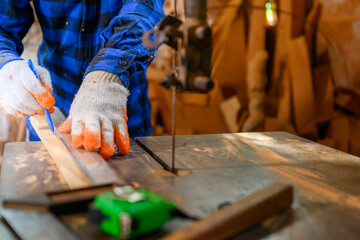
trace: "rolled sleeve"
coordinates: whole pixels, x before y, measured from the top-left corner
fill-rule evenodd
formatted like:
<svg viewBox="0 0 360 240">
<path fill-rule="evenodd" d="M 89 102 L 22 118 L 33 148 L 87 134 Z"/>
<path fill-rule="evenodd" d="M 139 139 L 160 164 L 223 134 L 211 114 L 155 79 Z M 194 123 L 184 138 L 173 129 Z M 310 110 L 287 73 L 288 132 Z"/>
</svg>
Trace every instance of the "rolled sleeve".
<svg viewBox="0 0 360 240">
<path fill-rule="evenodd" d="M 109 26 L 100 34 L 101 48 L 97 54 L 92 60 L 84 75 L 95 70 L 105 70 L 117 74 L 128 89 L 131 77 L 135 71 L 146 69 L 154 57 L 156 51 L 151 51 L 145 48 L 141 41 L 143 33 L 153 28 L 158 21 L 164 16 L 162 0 L 125 0 L 124 4 L 119 13 L 116 17 L 112 19 Z"/>
</svg>

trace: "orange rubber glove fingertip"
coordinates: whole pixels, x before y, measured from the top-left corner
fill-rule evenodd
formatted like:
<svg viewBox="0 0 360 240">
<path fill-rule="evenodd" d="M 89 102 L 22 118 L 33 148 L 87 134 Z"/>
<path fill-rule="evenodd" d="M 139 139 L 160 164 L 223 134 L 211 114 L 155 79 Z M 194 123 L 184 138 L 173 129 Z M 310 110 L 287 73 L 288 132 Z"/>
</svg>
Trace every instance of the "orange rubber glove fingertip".
<svg viewBox="0 0 360 240">
<path fill-rule="evenodd" d="M 58 131 L 62 133 L 71 133 L 71 126 L 72 122 L 70 117 L 69 119 L 65 120 L 63 123 L 62 122 L 58 128 Z"/>
<path fill-rule="evenodd" d="M 99 152 L 99 153 L 105 160 L 110 158 L 110 157 L 114 155 L 115 150 L 114 149 L 114 144 L 109 142 L 106 142 L 104 141 L 101 146 Z"/>
<path fill-rule="evenodd" d="M 82 135 L 72 135 L 72 145 L 76 148 L 82 148 L 83 146 L 84 140 L 84 136 Z"/>
<path fill-rule="evenodd" d="M 51 93 L 52 92 L 47 91 L 43 94 L 34 94 L 34 96 L 37 101 L 43 108 L 48 109 L 52 108 L 53 107 L 55 103 L 55 99 Z"/>
<path fill-rule="evenodd" d="M 54 113 L 55 109 L 52 107 L 49 109 L 48 110 L 50 114 Z"/>
<path fill-rule="evenodd" d="M 126 155 L 130 150 L 130 146 L 128 134 L 125 138 L 122 134 L 121 136 L 120 132 L 116 129 L 115 130 L 115 141 L 118 149 L 118 153 L 121 155 Z"/>
<path fill-rule="evenodd" d="M 101 147 L 101 142 L 100 131 L 96 132 L 90 130 L 85 127 L 84 136 L 84 146 L 85 150 L 90 151 L 95 151 Z"/>
</svg>

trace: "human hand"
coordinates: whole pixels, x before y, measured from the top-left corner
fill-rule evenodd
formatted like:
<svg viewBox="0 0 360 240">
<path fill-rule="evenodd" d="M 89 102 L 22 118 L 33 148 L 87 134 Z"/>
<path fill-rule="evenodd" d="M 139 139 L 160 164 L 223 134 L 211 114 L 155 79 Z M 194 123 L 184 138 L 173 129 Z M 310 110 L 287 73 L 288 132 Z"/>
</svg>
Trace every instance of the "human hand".
<svg viewBox="0 0 360 240">
<path fill-rule="evenodd" d="M 42 82 L 41 84 L 30 68 L 26 60 L 15 60 L 4 65 L 0 70 L 0 105 L 10 114 L 17 116 L 31 116 L 37 114 L 44 114 L 43 108 L 48 109 L 51 114 L 54 110 L 53 107 L 55 103 L 55 100 L 52 94 L 52 87 L 50 74 L 46 69 L 36 65 L 35 68 Z"/>
<path fill-rule="evenodd" d="M 114 154 L 114 139 L 119 153 L 119 154 L 124 155 L 129 152 L 130 148 L 128 131 L 127 126 L 126 104 L 128 95 L 128 91 L 123 85 L 121 81 L 116 74 L 104 71 L 93 71 L 86 75 L 84 80 L 72 104 L 69 117 L 65 122 L 60 125 L 58 129 L 60 132 L 71 133 L 73 146 L 77 148 L 84 148 L 88 151 L 95 151 L 99 149 L 100 155 L 106 160 Z"/>
</svg>

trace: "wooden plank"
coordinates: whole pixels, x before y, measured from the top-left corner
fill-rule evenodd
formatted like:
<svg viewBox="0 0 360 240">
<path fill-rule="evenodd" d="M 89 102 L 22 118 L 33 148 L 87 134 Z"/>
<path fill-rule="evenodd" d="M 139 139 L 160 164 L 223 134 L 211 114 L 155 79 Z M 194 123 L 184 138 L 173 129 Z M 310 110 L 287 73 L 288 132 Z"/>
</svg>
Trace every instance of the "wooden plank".
<svg viewBox="0 0 360 240">
<path fill-rule="evenodd" d="M 306 17 L 309 7 L 310 7 L 310 9 L 313 4 L 313 0 L 291 0 L 292 2 L 292 9 L 291 13 L 292 19 L 292 37 L 295 38 L 300 36 L 304 34 L 305 29 Z"/>
<path fill-rule="evenodd" d="M 248 61 L 251 61 L 256 53 L 259 51 L 265 50 L 265 40 L 266 42 L 265 29 L 266 19 L 265 17 L 264 10 L 259 8 L 252 8 L 251 11 L 250 16 L 250 20 L 248 46 Z M 265 0 L 253 0 L 252 3 L 255 6 L 265 6 Z"/>
<path fill-rule="evenodd" d="M 236 202 L 222 208 L 217 212 L 200 221 L 196 222 L 189 227 L 175 232 L 163 238 L 165 240 L 192 240 L 225 239 L 231 237 L 264 220 L 270 216 L 284 210 L 290 206 L 293 200 L 293 190 L 290 185 L 282 184 L 272 184 Z"/>
<path fill-rule="evenodd" d="M 264 130 L 263 125 L 265 118 L 264 109 L 265 111 L 265 98 L 266 100 L 265 87 L 267 82 L 266 69 L 268 58 L 268 54 L 265 48 L 266 36 L 265 25 L 266 21 L 263 9 L 252 8 L 250 18 L 249 34 L 248 45 L 246 81 L 248 101 L 248 108 L 249 116 L 242 127 L 242 131 L 245 132 L 259 131 Z M 265 6 L 265 0 L 253 0 L 252 3 L 255 6 Z"/>
<path fill-rule="evenodd" d="M 355 87 L 350 87 L 340 86 L 336 88 L 336 93 L 335 104 L 340 107 L 345 109 L 353 114 L 358 117 L 360 117 L 360 104 L 359 106 L 360 98 L 360 91 L 359 89 Z"/>
<path fill-rule="evenodd" d="M 287 86 L 291 86 L 288 84 L 285 86 L 283 82 L 286 81 L 290 81 L 288 69 L 287 64 L 287 55 L 286 42 L 290 39 L 291 35 L 292 25 L 292 16 L 288 14 L 283 14 L 279 13 L 279 20 L 276 29 L 276 44 L 273 59 L 271 59 L 273 67 L 272 72 L 271 79 L 269 79 L 269 83 L 266 100 L 266 116 L 275 118 L 278 114 L 282 114 L 282 116 L 278 116 L 279 122 L 279 126 L 286 126 L 289 122 L 291 112 L 286 110 L 291 108 L 287 105 L 289 105 L 290 101 L 289 95 L 285 92 L 288 90 Z M 279 1 L 279 9 L 285 12 L 292 12 L 292 1 L 286 0 L 288 1 Z M 286 130 L 280 128 L 280 132 Z"/>
<path fill-rule="evenodd" d="M 328 65 L 322 65 L 313 69 L 313 73 L 314 87 L 316 103 L 315 105 L 316 113 L 316 119 L 317 123 L 325 123 L 330 121 L 334 116 L 334 86 L 330 75 L 330 71 Z"/>
<path fill-rule="evenodd" d="M 118 184 L 125 184 L 121 177 L 116 174 L 114 170 L 113 170 L 108 166 L 108 162 L 101 157 L 98 152 L 90 152 L 83 149 L 78 149 L 73 147 L 71 140 L 71 135 L 69 134 L 56 132 L 57 137 L 59 137 L 61 141 L 65 146 L 89 181 L 90 181 L 91 185 Z"/>
<path fill-rule="evenodd" d="M 219 8 L 222 10 L 221 14 L 211 27 L 212 29 L 212 42 L 213 46 L 212 57 L 212 71 L 211 76 L 215 82 L 215 86 L 220 86 L 221 90 L 226 89 L 230 89 L 234 94 L 238 95 L 240 101 L 242 105 L 247 105 L 246 90 L 246 65 L 247 58 L 238 56 L 246 56 L 246 20 L 244 2 L 243 0 L 231 0 L 229 1 L 221 1 L 221 6 L 226 2 L 226 6 Z M 211 132 L 202 132 L 206 134 Z"/>
<path fill-rule="evenodd" d="M 312 139 L 317 137 L 317 132 L 315 112 L 315 103 L 313 86 L 310 62 L 307 49 L 306 43 L 304 37 L 298 37 L 298 38 L 289 40 L 287 44 L 288 55 L 289 59 L 292 84 L 293 107 L 294 111 L 295 122 L 298 133 L 302 136 Z"/>
<path fill-rule="evenodd" d="M 225 121 L 229 132 L 237 132 L 240 130 L 239 123 L 239 112 L 241 108 L 241 105 L 237 96 L 234 96 L 224 101 L 220 104 L 220 108 Z"/>
<path fill-rule="evenodd" d="M 334 115 L 329 127 L 330 134 L 332 138 L 333 140 L 334 138 L 334 148 L 338 149 L 342 151 L 347 152 L 349 151 L 350 143 L 350 135 L 352 131 L 350 127 L 349 120 L 348 116 L 343 113 L 339 111 L 334 114 Z"/>
<path fill-rule="evenodd" d="M 49 129 L 48 125 L 44 116 L 38 115 L 36 116 L 32 116 L 30 119 L 32 125 L 48 151 L 55 162 L 59 170 L 64 177 L 64 178 L 71 189 L 79 188 L 83 188 L 91 185 L 89 181 L 82 171 L 72 155 L 68 150 L 60 139 Z"/>
<path fill-rule="evenodd" d="M 305 33 L 306 41 L 308 48 L 310 59 L 313 60 L 316 56 L 315 50 L 316 40 L 316 35 L 321 15 L 322 15 L 322 4 L 320 3 L 316 3 L 312 9 L 307 17 L 305 28 Z"/>
</svg>

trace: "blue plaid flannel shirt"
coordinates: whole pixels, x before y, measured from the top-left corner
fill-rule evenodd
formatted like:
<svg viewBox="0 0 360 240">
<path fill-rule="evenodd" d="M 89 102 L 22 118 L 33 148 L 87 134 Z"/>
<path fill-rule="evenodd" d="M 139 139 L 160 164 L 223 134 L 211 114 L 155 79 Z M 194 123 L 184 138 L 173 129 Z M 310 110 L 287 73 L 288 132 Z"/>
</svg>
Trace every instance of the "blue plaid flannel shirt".
<svg viewBox="0 0 360 240">
<path fill-rule="evenodd" d="M 131 137 L 150 135 L 152 129 L 150 119 L 150 104 L 147 91 L 147 83 L 145 72 L 148 66 L 154 57 L 155 52 L 147 50 L 141 43 L 141 38 L 144 31 L 152 28 L 163 16 L 163 0 L 33 0 L 35 11 L 40 23 L 43 34 L 43 40 L 40 46 L 38 54 L 39 64 L 48 69 L 51 75 L 54 95 L 56 100 L 56 106 L 60 108 L 64 114 L 68 115 L 72 101 L 80 86 L 83 78 L 88 72 L 96 70 L 104 70 L 117 74 L 130 92 L 127 105 L 129 133 Z M 34 21 L 33 12 L 28 0 L 0 0 L 0 68 L 10 61 L 21 59 L 19 56 L 23 50 L 22 40 Z"/>
</svg>

